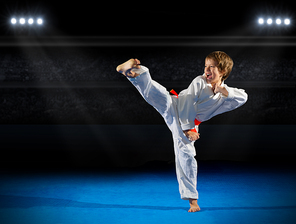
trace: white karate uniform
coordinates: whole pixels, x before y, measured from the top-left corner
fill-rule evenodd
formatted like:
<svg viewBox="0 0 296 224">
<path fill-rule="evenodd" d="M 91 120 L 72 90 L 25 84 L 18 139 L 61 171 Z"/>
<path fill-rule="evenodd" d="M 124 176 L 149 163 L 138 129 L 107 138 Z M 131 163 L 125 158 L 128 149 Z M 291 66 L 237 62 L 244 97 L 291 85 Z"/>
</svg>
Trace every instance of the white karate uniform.
<svg viewBox="0 0 296 224">
<path fill-rule="evenodd" d="M 176 167 L 176 172 L 179 185 L 180 194 L 182 199 L 187 200 L 190 198 L 194 199 L 198 199 L 198 192 L 196 188 L 197 182 L 197 163 L 195 159 L 196 152 L 195 151 L 194 142 L 189 141 L 189 140 L 182 131 L 185 130 L 196 128 L 198 132 L 198 126 L 195 126 L 194 120 L 196 119 L 201 122 L 205 121 L 216 115 L 232 110 L 244 104 L 247 100 L 247 95 L 244 90 L 230 87 L 223 83 L 222 84 L 228 92 L 228 98 L 220 93 L 215 94 L 213 93 L 211 84 L 207 84 L 205 75 L 196 77 L 191 83 L 188 88 L 179 93 L 178 99 L 176 96 L 171 96 L 167 90 L 163 86 L 151 79 L 149 71 L 145 66 L 141 66 L 140 69 L 131 69 L 140 75 L 134 78 L 128 78 L 132 84 L 136 87 L 146 101 L 156 109 L 161 114 L 165 121 L 173 136 Z"/>
</svg>

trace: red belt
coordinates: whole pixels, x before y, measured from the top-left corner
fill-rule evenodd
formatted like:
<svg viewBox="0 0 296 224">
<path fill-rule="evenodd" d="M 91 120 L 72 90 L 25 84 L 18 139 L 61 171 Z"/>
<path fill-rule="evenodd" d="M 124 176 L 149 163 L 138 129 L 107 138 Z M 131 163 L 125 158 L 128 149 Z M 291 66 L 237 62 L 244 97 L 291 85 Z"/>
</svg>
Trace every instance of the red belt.
<svg viewBox="0 0 296 224">
<path fill-rule="evenodd" d="M 169 92 L 173 94 L 178 98 L 178 94 L 174 91 L 176 90 L 174 90 L 173 89 Z M 202 121 L 198 121 L 196 118 L 194 121 L 194 122 L 197 127 L 201 122 Z M 193 129 L 192 129 L 189 131 L 197 132 L 195 128 Z"/>
</svg>

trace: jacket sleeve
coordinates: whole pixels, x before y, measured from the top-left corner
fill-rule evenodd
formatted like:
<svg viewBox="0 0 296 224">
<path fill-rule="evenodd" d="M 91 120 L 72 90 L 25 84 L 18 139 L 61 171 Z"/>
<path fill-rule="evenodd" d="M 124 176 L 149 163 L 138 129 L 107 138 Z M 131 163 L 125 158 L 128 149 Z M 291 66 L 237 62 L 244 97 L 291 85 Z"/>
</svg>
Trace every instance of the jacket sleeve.
<svg viewBox="0 0 296 224">
<path fill-rule="evenodd" d="M 226 84 L 225 87 L 228 92 L 228 97 L 224 97 L 225 99 L 224 103 L 217 109 L 213 115 L 214 116 L 218 114 L 219 114 L 233 110 L 241 106 L 247 102 L 248 96 L 245 90 L 231 87 L 228 87 Z"/>
</svg>

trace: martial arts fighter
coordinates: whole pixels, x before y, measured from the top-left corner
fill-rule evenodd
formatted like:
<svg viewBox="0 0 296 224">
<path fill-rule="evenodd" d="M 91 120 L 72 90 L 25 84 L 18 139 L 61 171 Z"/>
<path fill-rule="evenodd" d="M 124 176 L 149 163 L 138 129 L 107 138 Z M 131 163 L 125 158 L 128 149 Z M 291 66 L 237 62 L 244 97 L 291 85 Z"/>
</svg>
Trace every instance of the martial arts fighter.
<svg viewBox="0 0 296 224">
<path fill-rule="evenodd" d="M 189 200 L 190 208 L 187 212 L 196 212 L 201 210 L 197 203 L 198 195 L 197 186 L 197 163 L 195 159 L 196 152 L 195 151 L 194 142 L 200 138 L 198 131 L 198 127 L 200 123 L 210 119 L 214 116 L 237 108 L 243 105 L 247 100 L 247 95 L 244 90 L 235 88 L 229 87 L 224 83 L 231 71 L 233 66 L 233 61 L 225 52 L 217 51 L 208 55 L 205 60 L 204 74 L 196 77 L 191 83 L 188 88 L 175 95 L 171 95 L 164 87 L 151 78 L 148 68 L 140 64 L 139 59 L 131 59 L 124 63 L 118 66 L 116 70 L 126 76 L 129 80 L 138 90 L 145 100 L 157 110 L 162 115 L 173 136 L 177 179 L 179 184 L 179 191 L 182 199 Z"/>
</svg>

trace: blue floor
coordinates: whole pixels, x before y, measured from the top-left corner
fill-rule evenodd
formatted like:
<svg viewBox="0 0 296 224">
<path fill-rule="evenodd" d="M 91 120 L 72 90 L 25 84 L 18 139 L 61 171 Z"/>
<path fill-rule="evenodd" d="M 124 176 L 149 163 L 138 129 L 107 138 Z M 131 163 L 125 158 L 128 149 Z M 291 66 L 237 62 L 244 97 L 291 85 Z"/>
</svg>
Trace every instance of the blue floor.
<svg viewBox="0 0 296 224">
<path fill-rule="evenodd" d="M 198 188 L 200 196 L 199 203 L 201 211 L 197 213 L 188 213 L 188 201 L 181 200 L 178 191 L 178 186 L 173 168 L 163 169 L 151 169 L 139 170 L 135 169 L 116 171 L 80 170 L 40 171 L 8 171 L 2 170 L 0 174 L 1 181 L 0 188 L 0 224 L 21 224 L 25 223 L 32 224 L 67 224 L 119 223 L 171 223 L 239 223 L 271 223 L 296 223 L 296 176 L 295 169 L 269 166 L 262 166 L 231 163 L 208 163 L 204 162 L 199 164 Z"/>
</svg>

